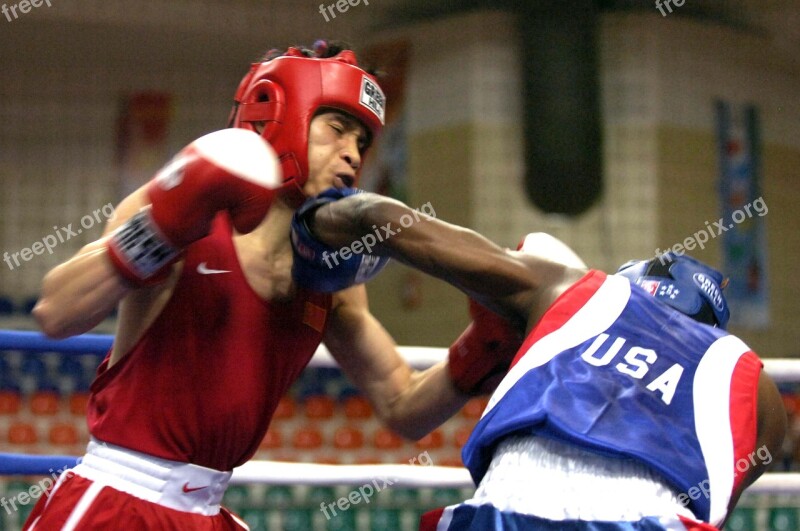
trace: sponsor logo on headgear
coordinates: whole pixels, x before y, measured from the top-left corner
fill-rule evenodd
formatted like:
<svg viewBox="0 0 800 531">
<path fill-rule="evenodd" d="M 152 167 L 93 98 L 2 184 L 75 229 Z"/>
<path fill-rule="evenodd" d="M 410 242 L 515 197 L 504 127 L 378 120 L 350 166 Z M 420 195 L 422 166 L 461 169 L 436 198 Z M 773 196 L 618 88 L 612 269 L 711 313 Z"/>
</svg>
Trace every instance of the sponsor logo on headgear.
<svg viewBox="0 0 800 531">
<path fill-rule="evenodd" d="M 385 123 L 385 96 L 380 87 L 366 76 L 362 76 L 361 92 L 359 101 L 364 106 L 371 110 L 379 119 L 382 125 Z"/>
<path fill-rule="evenodd" d="M 693 276 L 693 280 L 699 289 L 704 292 L 717 310 L 722 311 L 723 309 L 723 298 L 721 293 L 715 282 L 702 273 L 695 273 Z"/>
</svg>

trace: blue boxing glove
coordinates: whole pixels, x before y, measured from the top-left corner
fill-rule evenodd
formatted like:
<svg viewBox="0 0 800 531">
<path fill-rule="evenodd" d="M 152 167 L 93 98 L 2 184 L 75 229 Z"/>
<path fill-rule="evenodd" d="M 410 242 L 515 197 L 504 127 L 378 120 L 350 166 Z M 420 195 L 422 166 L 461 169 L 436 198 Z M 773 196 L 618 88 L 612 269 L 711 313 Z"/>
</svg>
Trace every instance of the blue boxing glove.
<svg viewBox="0 0 800 531">
<path fill-rule="evenodd" d="M 327 293 L 335 292 L 368 281 L 379 273 L 388 262 L 389 258 L 369 254 L 370 246 L 363 240 L 356 240 L 349 246 L 339 249 L 335 249 L 317 240 L 308 227 L 307 219 L 319 206 L 362 192 L 354 188 L 331 188 L 306 201 L 294 214 L 291 225 L 291 240 L 294 257 L 292 273 L 295 282 L 299 285 L 311 290 Z"/>
</svg>

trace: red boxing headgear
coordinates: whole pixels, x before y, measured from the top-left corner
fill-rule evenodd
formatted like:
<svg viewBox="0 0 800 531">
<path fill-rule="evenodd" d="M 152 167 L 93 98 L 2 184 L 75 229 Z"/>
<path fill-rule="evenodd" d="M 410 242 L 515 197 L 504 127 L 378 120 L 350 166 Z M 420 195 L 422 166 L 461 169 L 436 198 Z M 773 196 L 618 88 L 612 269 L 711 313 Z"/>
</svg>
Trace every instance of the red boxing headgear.
<svg viewBox="0 0 800 531">
<path fill-rule="evenodd" d="M 308 178 L 308 136 L 311 120 L 321 107 L 341 110 L 356 117 L 369 131 L 373 139 L 379 135 L 384 123 L 385 97 L 374 76 L 359 68 L 355 54 L 347 49 L 330 58 L 306 57 L 298 48 L 289 48 L 286 54 L 262 63 L 254 63 L 239 85 L 235 98 L 238 105 L 234 110 L 232 126 L 257 131 L 254 122 L 263 122 L 265 126 L 261 136 L 270 143 L 279 156 L 285 181 L 293 181 L 299 192 Z"/>
</svg>

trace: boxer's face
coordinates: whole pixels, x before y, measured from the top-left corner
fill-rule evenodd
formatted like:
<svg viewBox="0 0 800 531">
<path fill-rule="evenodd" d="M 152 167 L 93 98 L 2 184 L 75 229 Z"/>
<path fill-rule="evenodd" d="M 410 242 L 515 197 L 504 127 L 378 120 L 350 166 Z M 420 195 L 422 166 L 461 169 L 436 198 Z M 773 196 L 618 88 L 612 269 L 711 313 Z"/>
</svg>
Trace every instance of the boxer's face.
<svg viewBox="0 0 800 531">
<path fill-rule="evenodd" d="M 368 136 L 367 131 L 356 118 L 340 111 L 324 111 L 313 118 L 310 125 L 308 155 L 309 177 L 304 187 L 306 194 L 313 196 L 333 186 L 340 188 L 355 185 L 356 173 L 360 167 L 363 153 L 368 146 Z"/>
</svg>

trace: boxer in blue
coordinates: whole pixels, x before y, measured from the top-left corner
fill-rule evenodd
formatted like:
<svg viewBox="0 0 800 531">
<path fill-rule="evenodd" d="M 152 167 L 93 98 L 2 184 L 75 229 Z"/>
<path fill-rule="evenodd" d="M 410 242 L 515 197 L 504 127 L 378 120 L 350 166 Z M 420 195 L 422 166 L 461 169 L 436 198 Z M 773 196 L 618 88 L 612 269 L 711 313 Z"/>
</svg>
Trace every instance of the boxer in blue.
<svg viewBox="0 0 800 531">
<path fill-rule="evenodd" d="M 454 284 L 524 338 L 463 451 L 463 459 L 478 488 L 473 498 L 423 516 L 421 529 L 652 530 L 708 530 L 723 525 L 743 490 L 762 474 L 779 452 L 787 424 L 779 393 L 754 352 L 742 341 L 724 330 L 730 314 L 722 292 L 724 281 L 721 273 L 687 256 L 667 255 L 654 260 L 628 263 L 613 275 L 549 259 L 536 245 L 523 243 L 517 252 L 500 248 L 476 233 L 432 218 L 388 237 L 373 248 L 374 255 L 391 257 Z M 295 236 L 335 250 L 375 227 L 395 223 L 411 211 L 405 204 L 372 194 L 358 194 L 306 208 L 294 223 Z M 467 375 L 461 379 L 484 383 L 505 362 L 485 349 L 467 363 L 459 365 L 457 348 L 450 348 L 450 365 Z M 313 259 L 298 262 L 297 267 L 315 267 Z"/>
</svg>

